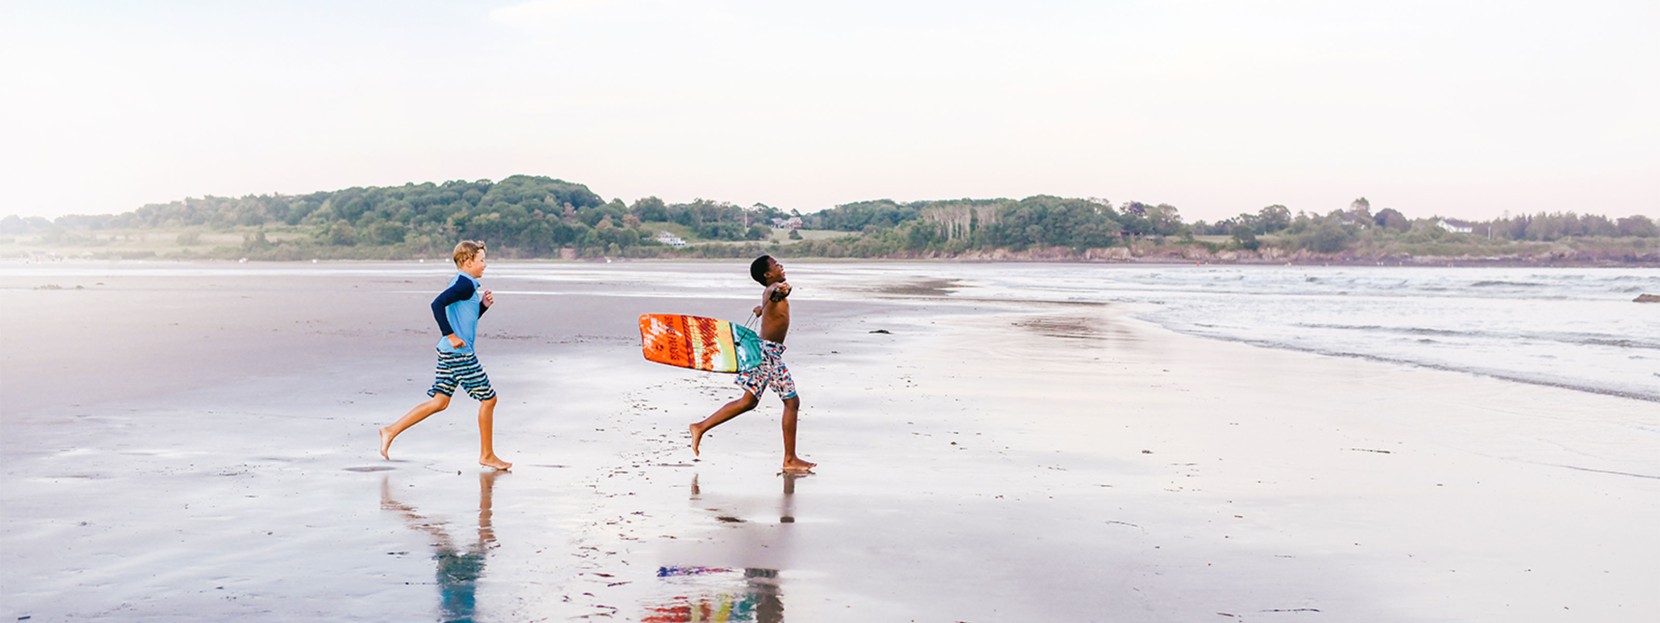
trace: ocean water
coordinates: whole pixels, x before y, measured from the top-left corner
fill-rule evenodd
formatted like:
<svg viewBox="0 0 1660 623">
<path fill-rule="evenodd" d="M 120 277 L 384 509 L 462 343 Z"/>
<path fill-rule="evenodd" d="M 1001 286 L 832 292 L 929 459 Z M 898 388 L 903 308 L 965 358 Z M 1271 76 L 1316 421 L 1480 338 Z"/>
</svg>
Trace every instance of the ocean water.
<svg viewBox="0 0 1660 623">
<path fill-rule="evenodd" d="M 1049 265 L 944 265 L 933 275 L 961 281 L 957 296 L 1062 301 L 1096 301 L 1127 305 L 1134 316 L 1182 333 L 1276 348 L 1386 361 L 1660 402 L 1660 304 L 1635 303 L 1639 293 L 1660 294 L 1660 270 L 1643 268 L 1497 268 Z"/>
<path fill-rule="evenodd" d="M 1660 305 L 1632 302 L 1640 293 L 1660 294 L 1660 268 L 1473 268 L 1026 264 L 785 262 L 792 282 L 803 296 L 863 299 L 882 286 L 949 279 L 951 298 L 1101 302 L 1126 306 L 1134 316 L 1181 333 L 1275 348 L 1378 360 L 1660 402 Z M 687 296 L 750 299 L 755 288 L 742 261 L 685 262 L 549 263 L 497 261 L 485 278 L 501 294 L 519 289 L 537 294 L 583 293 L 628 296 Z M 445 279 L 454 269 L 444 262 L 381 264 L 188 264 L 135 262 L 91 265 L 4 265 L 0 275 L 66 279 L 114 274 L 157 277 L 178 276 L 345 275 Z"/>
</svg>

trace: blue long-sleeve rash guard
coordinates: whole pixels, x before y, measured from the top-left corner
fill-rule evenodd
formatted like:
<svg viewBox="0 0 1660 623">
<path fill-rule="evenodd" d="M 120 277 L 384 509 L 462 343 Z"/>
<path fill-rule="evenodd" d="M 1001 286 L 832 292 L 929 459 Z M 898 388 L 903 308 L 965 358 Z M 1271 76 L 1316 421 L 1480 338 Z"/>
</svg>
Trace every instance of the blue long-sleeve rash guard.
<svg viewBox="0 0 1660 623">
<path fill-rule="evenodd" d="M 468 275 L 461 273 L 454 278 L 449 287 L 438 295 L 431 303 L 431 308 L 441 334 L 438 346 L 442 351 L 466 353 L 472 352 L 476 331 L 476 322 L 489 308 L 482 303 L 482 297 L 478 290 L 476 281 Z M 460 350 L 450 347 L 447 340 L 441 337 L 455 334 L 467 343 Z"/>
</svg>

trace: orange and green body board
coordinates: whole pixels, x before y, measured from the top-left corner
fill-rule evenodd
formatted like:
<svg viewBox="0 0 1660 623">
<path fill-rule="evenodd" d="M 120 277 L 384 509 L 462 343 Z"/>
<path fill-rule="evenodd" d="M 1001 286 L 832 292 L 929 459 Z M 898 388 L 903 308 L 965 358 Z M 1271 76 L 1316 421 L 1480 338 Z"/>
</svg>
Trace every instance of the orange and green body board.
<svg viewBox="0 0 1660 623">
<path fill-rule="evenodd" d="M 759 365 L 762 359 L 761 339 L 751 330 L 727 321 L 703 317 L 675 314 L 643 314 L 639 318 L 643 355 L 647 360 L 672 366 L 716 372 L 733 373 L 750 369 Z"/>
</svg>

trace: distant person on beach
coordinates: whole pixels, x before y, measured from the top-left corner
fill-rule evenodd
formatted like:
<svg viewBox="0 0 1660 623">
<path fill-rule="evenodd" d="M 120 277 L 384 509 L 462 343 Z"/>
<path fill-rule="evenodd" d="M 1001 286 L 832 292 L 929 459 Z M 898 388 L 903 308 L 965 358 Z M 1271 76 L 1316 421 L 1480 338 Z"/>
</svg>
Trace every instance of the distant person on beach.
<svg viewBox="0 0 1660 623">
<path fill-rule="evenodd" d="M 480 465 L 506 471 L 512 464 L 499 458 L 493 450 L 493 411 L 497 403 L 497 395 L 476 356 L 474 349 L 477 322 L 494 302 L 492 291 L 481 289 L 478 281 L 487 267 L 485 243 L 463 240 L 454 248 L 453 259 L 459 271 L 445 290 L 432 301 L 431 306 L 441 337 L 437 344 L 436 380 L 427 393 L 430 399 L 417 405 L 392 425 L 379 430 L 381 455 L 387 459 L 389 447 L 398 435 L 431 415 L 447 408 L 458 385 L 479 402 Z"/>
<path fill-rule="evenodd" d="M 698 455 L 702 437 L 709 430 L 756 407 L 762 394 L 770 387 L 782 400 L 784 408 L 782 419 L 783 447 L 784 451 L 783 470 L 787 472 L 807 472 L 817 464 L 798 458 L 795 447 L 797 419 L 800 401 L 790 372 L 781 357 L 785 350 L 784 342 L 790 323 L 789 295 L 792 288 L 785 280 L 784 266 L 769 256 L 764 255 L 751 262 L 750 273 L 752 278 L 765 288 L 762 294 L 762 304 L 755 307 L 753 313 L 761 319 L 759 335 L 762 340 L 763 360 L 758 367 L 739 373 L 735 382 L 745 390 L 741 397 L 724 405 L 702 421 L 690 425 L 694 455 Z"/>
</svg>

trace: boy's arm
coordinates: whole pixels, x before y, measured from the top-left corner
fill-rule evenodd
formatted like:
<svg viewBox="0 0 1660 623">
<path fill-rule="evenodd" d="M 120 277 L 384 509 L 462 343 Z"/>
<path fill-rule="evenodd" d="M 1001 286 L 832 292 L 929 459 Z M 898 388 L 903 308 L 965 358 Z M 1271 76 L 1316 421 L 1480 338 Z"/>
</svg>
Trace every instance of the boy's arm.
<svg viewBox="0 0 1660 623">
<path fill-rule="evenodd" d="M 780 282 L 768 287 L 767 293 L 767 299 L 772 302 L 780 301 L 788 297 L 792 289 L 790 285 L 786 282 Z"/>
<path fill-rule="evenodd" d="M 454 331 L 448 320 L 445 308 L 451 304 L 469 299 L 473 295 L 474 287 L 470 281 L 462 279 L 438 295 L 431 303 L 431 308 L 441 334 L 445 336 L 453 335 Z"/>
<path fill-rule="evenodd" d="M 762 304 L 757 306 L 753 309 L 754 315 L 761 316 L 765 308 L 773 303 L 780 301 L 788 297 L 791 288 L 787 282 L 781 282 L 769 286 L 763 291 L 762 300 Z"/>
</svg>

